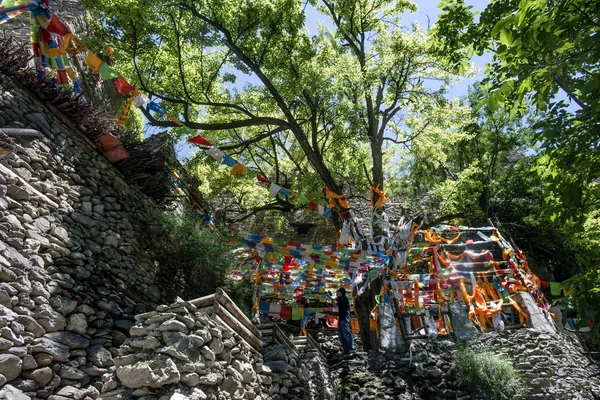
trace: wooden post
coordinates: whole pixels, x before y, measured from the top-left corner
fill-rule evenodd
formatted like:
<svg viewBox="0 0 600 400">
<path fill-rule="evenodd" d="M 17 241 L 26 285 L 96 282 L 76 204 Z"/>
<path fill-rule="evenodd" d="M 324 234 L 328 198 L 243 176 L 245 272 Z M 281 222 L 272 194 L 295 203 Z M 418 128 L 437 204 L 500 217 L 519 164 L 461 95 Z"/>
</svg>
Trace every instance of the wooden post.
<svg viewBox="0 0 600 400">
<path fill-rule="evenodd" d="M 241 323 L 251 332 L 258 338 L 260 339 L 262 335 L 258 329 L 252 323 L 248 318 L 238 307 L 230 298 L 224 290 L 220 288 L 217 288 L 215 294 L 215 301 L 219 303 L 223 307 L 236 319 Z"/>
<path fill-rule="evenodd" d="M 222 306 L 217 302 L 215 302 L 214 307 L 214 315 L 218 316 L 222 320 L 235 332 L 243 338 L 247 342 L 251 345 L 257 350 L 260 350 L 262 346 L 262 340 L 252 333 L 238 320 Z"/>
</svg>

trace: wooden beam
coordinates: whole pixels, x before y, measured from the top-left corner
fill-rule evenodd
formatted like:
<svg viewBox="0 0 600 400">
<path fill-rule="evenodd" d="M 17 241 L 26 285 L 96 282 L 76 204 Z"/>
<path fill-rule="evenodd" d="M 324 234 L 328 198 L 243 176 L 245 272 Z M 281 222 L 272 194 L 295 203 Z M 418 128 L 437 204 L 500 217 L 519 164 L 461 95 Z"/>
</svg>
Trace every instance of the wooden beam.
<svg viewBox="0 0 600 400">
<path fill-rule="evenodd" d="M 214 308 L 214 313 L 219 317 L 226 323 L 227 323 L 232 330 L 236 332 L 247 342 L 253 346 L 256 350 L 260 350 L 262 347 L 262 340 L 252 333 L 221 305 L 215 301 Z"/>
<path fill-rule="evenodd" d="M 215 294 L 211 294 L 203 297 L 188 301 L 192 304 L 198 308 L 209 307 L 207 306 L 212 306 L 215 300 Z"/>
<path fill-rule="evenodd" d="M 217 288 L 215 294 L 215 301 L 221 305 L 241 323 L 251 332 L 260 339 L 262 335 L 258 329 L 252 323 L 248 318 L 231 299 L 227 294 L 222 288 Z"/>
</svg>

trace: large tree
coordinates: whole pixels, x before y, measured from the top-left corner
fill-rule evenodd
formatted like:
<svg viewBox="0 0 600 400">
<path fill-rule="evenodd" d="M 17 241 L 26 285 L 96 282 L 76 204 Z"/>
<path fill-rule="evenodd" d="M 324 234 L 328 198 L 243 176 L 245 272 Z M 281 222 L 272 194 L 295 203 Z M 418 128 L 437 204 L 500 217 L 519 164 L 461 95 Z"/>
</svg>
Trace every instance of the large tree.
<svg viewBox="0 0 600 400">
<path fill-rule="evenodd" d="M 314 191 L 314 173 L 322 182 L 319 189 L 321 196 L 324 185 L 337 194 L 367 186 L 362 164 L 371 169 L 368 180 L 384 189 L 386 141 L 404 142 L 408 139 L 396 135 L 406 110 L 434 93 L 424 84 L 429 78 L 446 83 L 450 76 L 427 46 L 426 33 L 420 26 L 403 24 L 400 17 L 403 13 L 417 10 L 412 2 L 401 0 L 370 0 L 348 1 L 330 0 L 303 2 L 294 0 L 276 1 L 175 1 L 83 0 L 83 4 L 95 13 L 99 21 L 97 33 L 88 41 L 93 49 L 95 41 L 113 46 L 118 67 L 141 89 L 159 99 L 163 108 L 182 117 L 188 127 L 204 131 L 207 137 L 280 184 L 299 184 L 309 192 Z M 307 7 L 325 21 L 312 35 L 307 28 L 306 13 Z M 145 112 L 150 125 L 167 128 L 177 126 L 171 121 Z M 289 203 L 279 198 L 271 204 L 278 208 L 290 209 Z"/>
</svg>

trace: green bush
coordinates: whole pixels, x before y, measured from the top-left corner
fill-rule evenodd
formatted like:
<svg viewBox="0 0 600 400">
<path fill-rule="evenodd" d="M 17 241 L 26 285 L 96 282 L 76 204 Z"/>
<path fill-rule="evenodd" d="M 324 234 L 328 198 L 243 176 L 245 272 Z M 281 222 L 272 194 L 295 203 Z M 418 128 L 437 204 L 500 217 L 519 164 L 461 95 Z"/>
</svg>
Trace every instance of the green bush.
<svg viewBox="0 0 600 400">
<path fill-rule="evenodd" d="M 153 205 L 148 205 L 145 210 L 143 218 L 145 222 L 144 232 L 146 245 L 154 254 L 158 262 L 158 275 L 165 284 L 164 291 L 169 294 L 167 301 L 171 301 L 176 295 L 188 300 L 213 293 L 216 288 L 225 284 L 226 272 L 229 265 L 230 246 L 217 232 L 206 227 L 198 213 L 192 209 L 178 210 L 169 210 Z"/>
<path fill-rule="evenodd" d="M 492 400 L 517 399 L 521 397 L 524 393 L 524 385 L 518 372 L 509 360 L 491 352 L 483 351 L 479 352 L 469 348 L 465 348 L 457 351 L 455 358 L 455 362 L 459 383 L 464 386 L 474 394 L 484 396 Z"/>
</svg>

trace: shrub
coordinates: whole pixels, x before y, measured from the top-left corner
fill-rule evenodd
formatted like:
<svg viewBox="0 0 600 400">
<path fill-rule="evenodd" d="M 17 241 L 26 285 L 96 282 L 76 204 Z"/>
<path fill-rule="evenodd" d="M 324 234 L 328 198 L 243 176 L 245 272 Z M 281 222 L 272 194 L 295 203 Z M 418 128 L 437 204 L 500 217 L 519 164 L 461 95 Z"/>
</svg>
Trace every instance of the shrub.
<svg viewBox="0 0 600 400">
<path fill-rule="evenodd" d="M 188 207 L 183 210 L 169 210 L 153 205 L 148 205 L 145 209 L 143 218 L 145 223 L 144 232 L 147 246 L 156 256 L 158 263 L 158 274 L 164 284 L 163 289 L 168 295 L 166 300 L 171 301 L 176 295 L 188 300 L 213 293 L 215 289 L 225 283 L 225 275 L 229 262 L 230 247 L 218 233 L 206 227 L 198 213 Z"/>
<path fill-rule="evenodd" d="M 515 399 L 521 397 L 524 393 L 524 386 L 518 372 L 509 360 L 491 352 L 483 351 L 478 351 L 468 348 L 457 350 L 455 357 L 455 362 L 459 383 L 475 394 L 484 396 L 492 400 Z"/>
</svg>

